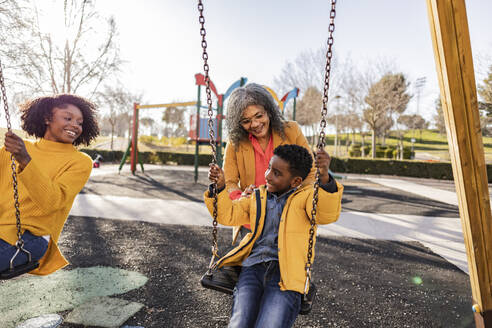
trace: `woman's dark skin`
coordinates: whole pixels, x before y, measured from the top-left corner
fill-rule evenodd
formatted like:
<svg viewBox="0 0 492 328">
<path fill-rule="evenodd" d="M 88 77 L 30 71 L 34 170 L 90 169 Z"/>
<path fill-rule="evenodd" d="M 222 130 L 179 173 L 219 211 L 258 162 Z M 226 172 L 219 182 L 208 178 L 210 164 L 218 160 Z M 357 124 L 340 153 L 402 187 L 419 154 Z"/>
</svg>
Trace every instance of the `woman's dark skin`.
<svg viewBox="0 0 492 328">
<path fill-rule="evenodd" d="M 52 115 L 51 119 L 45 122 L 47 128 L 43 138 L 50 141 L 72 144 L 82 133 L 83 115 L 79 108 L 73 105 L 69 104 L 62 108 L 54 107 L 52 111 Z M 26 149 L 24 142 L 21 138 L 12 132 L 8 131 L 5 135 L 5 149 L 12 154 L 18 163 L 19 171 L 23 170 L 32 159 Z"/>
</svg>

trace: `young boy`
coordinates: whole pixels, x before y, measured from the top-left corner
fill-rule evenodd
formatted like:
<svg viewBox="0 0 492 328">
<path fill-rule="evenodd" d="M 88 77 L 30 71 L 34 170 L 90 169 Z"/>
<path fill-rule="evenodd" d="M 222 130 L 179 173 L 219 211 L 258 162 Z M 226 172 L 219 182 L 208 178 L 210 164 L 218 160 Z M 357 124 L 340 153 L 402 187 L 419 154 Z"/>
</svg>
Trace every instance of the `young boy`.
<svg viewBox="0 0 492 328">
<path fill-rule="evenodd" d="M 239 245 L 219 260 L 219 267 L 225 266 L 242 265 L 242 270 L 235 288 L 232 311 L 229 327 L 291 327 L 299 312 L 306 279 L 305 267 L 307 260 L 311 212 L 314 189 L 312 185 L 302 185 L 303 180 L 308 176 L 313 162 L 311 154 L 303 147 L 295 145 L 283 145 L 276 148 L 265 173 L 266 185 L 262 186 L 249 197 L 231 201 L 224 188 L 225 184 L 224 173 L 218 166 L 210 166 L 209 179 L 217 183 L 218 199 L 218 222 L 223 225 L 232 226 L 251 224 L 252 231 L 245 236 Z M 323 149 L 316 152 L 316 165 L 320 171 L 320 184 L 317 207 L 316 224 L 327 224 L 337 220 L 341 210 L 342 185 L 336 182 L 328 172 L 330 157 Z M 205 202 L 210 212 L 213 213 L 213 204 L 212 191 L 208 190 L 205 194 Z M 258 194 L 261 201 L 261 208 L 256 207 Z"/>
</svg>

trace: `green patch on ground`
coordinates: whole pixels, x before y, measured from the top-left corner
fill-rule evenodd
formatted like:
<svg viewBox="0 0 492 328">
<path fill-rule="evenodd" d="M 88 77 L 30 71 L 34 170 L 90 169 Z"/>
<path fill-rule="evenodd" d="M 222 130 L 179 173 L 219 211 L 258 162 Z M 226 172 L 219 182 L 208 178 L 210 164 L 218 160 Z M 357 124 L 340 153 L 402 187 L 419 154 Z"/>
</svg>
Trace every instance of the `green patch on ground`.
<svg viewBox="0 0 492 328">
<path fill-rule="evenodd" d="M 72 309 L 95 297 L 122 294 L 145 285 L 149 278 L 139 273 L 115 268 L 98 266 L 87 268 L 77 268 L 71 271 L 61 270 L 48 276 L 23 275 L 19 278 L 2 282 L 0 286 L 0 293 L 1 297 L 0 310 L 2 317 L 2 328 L 10 328 L 23 321 L 43 314 L 54 313 Z"/>
<path fill-rule="evenodd" d="M 66 318 L 65 322 L 87 326 L 106 327 L 110 328 L 115 327 L 119 327 L 133 315 L 141 309 L 144 305 L 140 303 L 128 301 L 122 299 L 106 297 L 96 297 L 81 305 L 72 311 Z"/>
</svg>

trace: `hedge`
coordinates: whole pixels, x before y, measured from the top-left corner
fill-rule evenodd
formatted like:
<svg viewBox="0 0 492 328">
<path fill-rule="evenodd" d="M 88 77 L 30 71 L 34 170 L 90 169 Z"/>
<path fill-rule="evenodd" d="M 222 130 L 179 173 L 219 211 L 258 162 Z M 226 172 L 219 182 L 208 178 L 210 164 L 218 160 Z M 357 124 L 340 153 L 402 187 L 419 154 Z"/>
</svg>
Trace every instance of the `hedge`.
<svg viewBox="0 0 492 328">
<path fill-rule="evenodd" d="M 450 163 L 436 162 L 411 161 L 403 160 L 361 159 L 357 158 L 332 158 L 330 169 L 335 172 L 340 173 L 348 173 L 371 174 L 380 175 L 378 174 L 428 178 L 453 180 L 452 168 Z"/>
<path fill-rule="evenodd" d="M 348 173 L 403 176 L 414 177 L 453 180 L 452 168 L 450 163 L 400 160 L 374 159 L 348 158 L 332 158 L 330 168 L 333 171 L 337 173 Z M 194 154 L 186 153 L 160 152 L 139 152 L 139 157 L 144 163 L 161 164 L 194 165 Z M 102 156 L 104 162 L 120 162 L 124 153 L 121 151 L 114 151 L 90 149 L 81 149 L 81 151 L 86 153 L 94 159 L 97 153 Z M 211 154 L 199 154 L 199 166 L 208 166 L 212 158 Z M 488 182 L 492 184 L 492 165 L 487 165 Z"/>
<path fill-rule="evenodd" d="M 188 153 L 164 152 L 139 152 L 139 158 L 143 163 L 156 164 L 167 164 L 190 165 L 194 165 L 195 155 Z M 88 154 L 91 158 L 95 158 L 97 154 L 101 155 L 103 162 L 120 162 L 125 152 L 121 151 L 100 150 L 94 149 L 80 149 L 80 151 Z M 212 159 L 211 154 L 199 154 L 199 166 L 208 166 Z M 129 157 L 127 157 L 127 161 L 130 161 Z"/>
</svg>

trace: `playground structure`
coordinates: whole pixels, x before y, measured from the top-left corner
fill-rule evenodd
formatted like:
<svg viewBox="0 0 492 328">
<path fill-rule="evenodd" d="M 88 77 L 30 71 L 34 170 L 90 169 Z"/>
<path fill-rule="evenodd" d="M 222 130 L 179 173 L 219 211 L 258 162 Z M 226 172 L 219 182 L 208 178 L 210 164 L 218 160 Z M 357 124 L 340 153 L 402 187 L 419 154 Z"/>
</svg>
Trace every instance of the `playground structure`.
<svg viewBox="0 0 492 328">
<path fill-rule="evenodd" d="M 198 179 L 198 167 L 199 145 L 209 142 L 207 119 L 200 118 L 200 108 L 209 108 L 201 105 L 201 86 L 205 86 L 205 80 L 203 75 L 199 73 L 195 75 L 195 81 L 198 88 L 197 101 L 179 102 L 164 104 L 154 104 L 142 105 L 135 102 L 133 107 L 132 128 L 131 140 L 124 154 L 119 167 L 120 172 L 129 155 L 130 157 L 130 168 L 133 175 L 136 171 L 137 162 L 139 162 L 143 173 L 144 169 L 143 164 L 138 155 L 138 139 L 139 109 L 177 107 L 196 106 L 196 115 L 191 115 L 190 122 L 189 139 L 195 141 L 196 146 L 195 149 L 195 183 Z M 217 106 L 215 109 L 218 115 L 214 121 L 214 131 L 217 136 L 217 141 L 219 163 L 222 164 L 222 153 L 221 149 L 223 143 L 222 138 L 223 102 L 232 92 L 235 89 L 246 84 L 247 78 L 242 77 L 231 85 L 224 94 L 219 94 L 214 84 L 211 81 L 211 89 L 217 97 Z"/>
<path fill-rule="evenodd" d="M 201 87 L 206 85 L 204 74 L 198 73 L 195 76 L 195 84 L 197 87 L 197 101 L 179 102 L 164 104 L 154 104 L 142 105 L 134 102 L 132 122 L 132 132 L 131 139 L 120 163 L 119 170 L 120 172 L 129 155 L 130 157 L 130 168 L 133 175 L 136 171 L 137 163 L 140 163 L 142 173 L 144 170 L 144 166 L 138 155 L 138 136 L 139 114 L 139 109 L 177 107 L 196 106 L 196 115 L 190 115 L 190 127 L 188 135 L 189 139 L 195 142 L 195 155 L 194 166 L 195 174 L 194 181 L 198 182 L 198 171 L 199 145 L 210 143 L 208 127 L 208 118 L 200 118 L 200 110 L 209 108 L 201 104 Z M 215 94 L 217 101 L 216 108 L 212 108 L 217 112 L 216 117 L 213 121 L 213 130 L 216 137 L 217 157 L 218 164 L 222 166 L 223 157 L 222 152 L 222 148 L 224 144 L 223 138 L 223 121 L 225 117 L 223 113 L 223 106 L 225 101 L 234 89 L 243 86 L 247 83 L 247 78 L 243 77 L 231 84 L 225 93 L 219 94 L 216 87 L 212 81 L 210 81 L 210 90 Z M 278 103 L 279 109 L 283 112 L 289 100 L 293 98 L 293 120 L 295 120 L 296 106 L 296 99 L 299 94 L 299 88 L 295 88 L 287 93 L 279 100 L 276 93 L 269 87 L 264 86 Z"/>
<path fill-rule="evenodd" d="M 120 163 L 119 170 L 120 172 L 128 156 L 130 155 L 131 172 L 134 174 L 136 170 L 137 160 L 140 164 L 143 173 L 144 169 L 143 164 L 141 160 L 138 156 L 138 140 L 139 110 L 149 108 L 157 108 L 180 107 L 191 106 L 196 104 L 196 101 L 191 101 L 189 102 L 183 102 L 164 104 L 157 104 L 141 105 L 137 103 L 134 103 L 133 110 L 132 125 L 132 129 L 131 140 L 126 150 Z"/>
<path fill-rule="evenodd" d="M 288 92 L 280 99 L 278 97 L 274 90 L 264 85 L 263 86 L 272 96 L 278 104 L 280 110 L 283 114 L 289 100 L 293 98 L 293 115 L 292 120 L 295 121 L 296 119 L 296 99 L 298 96 L 300 91 L 299 88 L 295 87 L 295 88 Z"/>
</svg>

